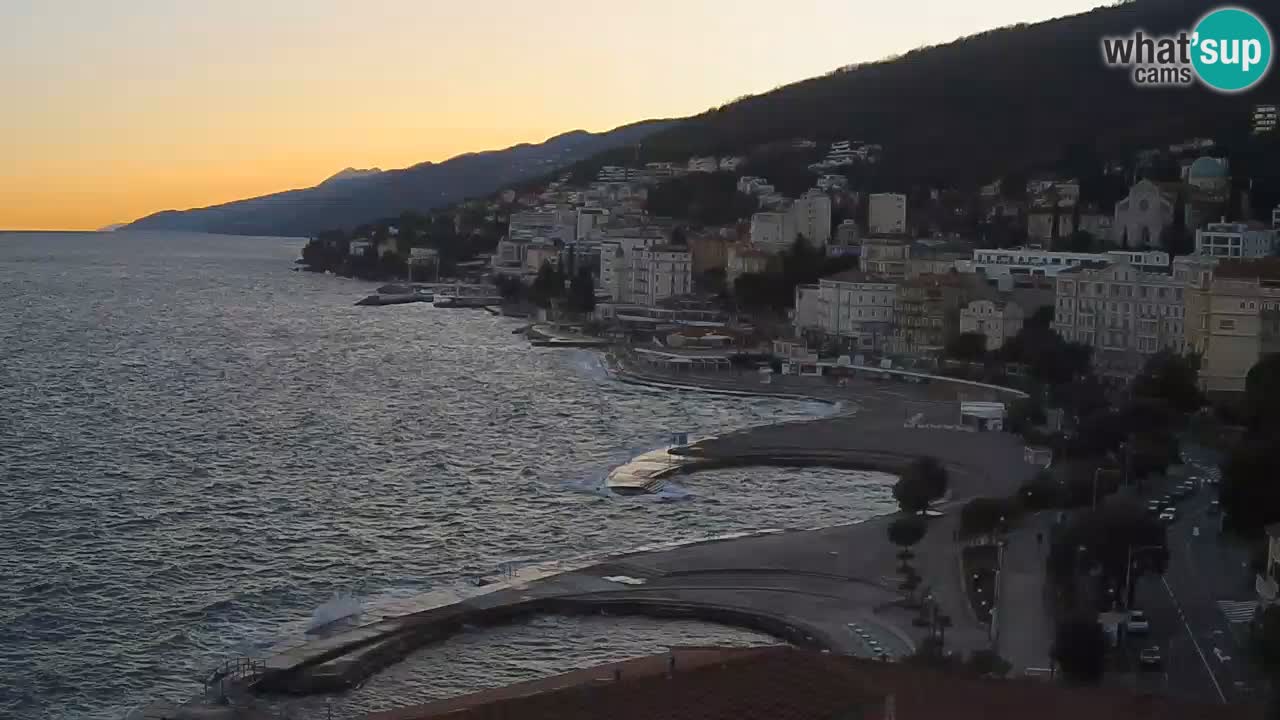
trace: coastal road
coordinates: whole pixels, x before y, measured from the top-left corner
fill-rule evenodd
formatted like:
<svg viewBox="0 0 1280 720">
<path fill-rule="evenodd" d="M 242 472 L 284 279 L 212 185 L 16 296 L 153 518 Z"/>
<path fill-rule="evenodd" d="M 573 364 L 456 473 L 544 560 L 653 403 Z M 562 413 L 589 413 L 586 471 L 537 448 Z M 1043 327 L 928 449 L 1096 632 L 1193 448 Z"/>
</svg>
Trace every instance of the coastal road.
<svg viewBox="0 0 1280 720">
<path fill-rule="evenodd" d="M 1165 658 L 1163 673 L 1146 672 L 1139 679 L 1144 687 L 1167 684 L 1170 694 L 1206 701 L 1263 702 L 1265 688 L 1247 656 L 1248 622 L 1231 622 L 1248 618 L 1246 603 L 1254 598 L 1246 551 L 1218 534 L 1218 516 L 1208 513 L 1214 494 L 1211 488 L 1204 488 L 1178 506 L 1178 520 L 1168 528 L 1170 559 L 1164 577 L 1143 577 L 1138 586 L 1136 602 L 1151 618 L 1150 636 L 1130 638 L 1130 650 L 1134 653 L 1144 645 L 1160 645 Z"/>
</svg>

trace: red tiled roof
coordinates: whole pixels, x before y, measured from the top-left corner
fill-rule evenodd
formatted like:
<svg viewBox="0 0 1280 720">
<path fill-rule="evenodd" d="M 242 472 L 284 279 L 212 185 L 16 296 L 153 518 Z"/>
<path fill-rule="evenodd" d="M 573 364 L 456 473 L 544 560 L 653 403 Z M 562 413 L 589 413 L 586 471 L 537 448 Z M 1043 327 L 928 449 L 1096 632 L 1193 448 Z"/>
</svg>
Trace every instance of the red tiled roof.
<svg viewBox="0 0 1280 720">
<path fill-rule="evenodd" d="M 747 649 L 703 650 L 694 656 L 675 651 L 675 672 L 668 674 L 668 655 L 643 658 L 407 709 L 371 715 L 371 720 L 423 720 L 446 717 L 450 720 L 518 719 L 523 720 L 656 720 L 779 720 L 848 717 L 864 720 L 883 720 L 888 697 L 892 697 L 895 720 L 1027 720 L 1261 720 L 1262 707 L 1187 703 L 1160 696 L 1142 695 L 1118 689 L 1072 688 L 1033 679 L 996 680 L 980 678 L 966 672 L 929 669 L 912 664 L 892 663 L 831 655 L 785 647 Z"/>
</svg>

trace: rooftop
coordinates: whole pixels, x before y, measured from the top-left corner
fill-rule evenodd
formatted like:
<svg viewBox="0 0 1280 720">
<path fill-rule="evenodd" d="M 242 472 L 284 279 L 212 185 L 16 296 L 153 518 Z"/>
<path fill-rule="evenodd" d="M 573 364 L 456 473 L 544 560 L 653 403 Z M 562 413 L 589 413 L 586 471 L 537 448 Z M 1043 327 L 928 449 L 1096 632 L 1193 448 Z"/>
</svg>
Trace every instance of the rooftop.
<svg viewBox="0 0 1280 720">
<path fill-rule="evenodd" d="M 822 278 L 822 280 L 836 282 L 846 282 L 851 283 L 866 282 L 887 283 L 892 281 L 884 277 L 868 273 L 861 270 L 851 269 Z"/>
<path fill-rule="evenodd" d="M 1245 279 L 1280 280 L 1280 256 L 1254 259 L 1224 259 L 1217 266 L 1214 272 L 1216 278 Z"/>
</svg>

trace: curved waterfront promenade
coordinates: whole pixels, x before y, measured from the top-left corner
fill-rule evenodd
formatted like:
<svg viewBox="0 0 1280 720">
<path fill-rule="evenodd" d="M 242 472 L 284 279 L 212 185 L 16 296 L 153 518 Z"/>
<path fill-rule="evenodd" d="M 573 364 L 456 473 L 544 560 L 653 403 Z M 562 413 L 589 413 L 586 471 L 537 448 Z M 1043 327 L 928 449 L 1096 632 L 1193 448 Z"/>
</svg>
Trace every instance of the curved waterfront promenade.
<svg viewBox="0 0 1280 720">
<path fill-rule="evenodd" d="M 691 617 L 752 628 L 801 644 L 849 654 L 901 656 L 909 653 L 922 632 L 910 625 L 911 614 L 897 604 L 895 547 L 885 538 L 889 516 L 849 525 L 804 531 L 778 532 L 634 553 L 550 572 L 514 577 L 512 582 L 475 589 L 472 597 L 448 601 L 426 599 L 399 615 L 277 652 L 266 660 L 255 686 L 260 691 L 294 693 L 326 692 L 349 688 L 413 651 L 469 627 L 496 625 L 537 613 L 629 613 L 671 617 Z M 894 472 L 921 454 L 935 456 L 951 470 L 951 497 L 944 510 L 969 497 L 1010 493 L 1031 473 L 1015 435 L 957 430 L 956 387 L 856 380 L 841 388 L 816 382 L 808 388 L 763 388 L 847 403 L 842 413 L 822 419 L 754 428 L 696 442 L 661 456 L 643 456 L 612 473 L 610 483 L 636 490 L 668 473 L 753 464 L 828 465 Z M 989 646 L 987 630 L 976 622 L 963 590 L 954 518 L 950 513 L 934 520 L 914 562 L 941 609 L 954 620 L 946 639 L 953 649 L 965 651 Z M 630 375 L 630 381 L 663 381 Z"/>
</svg>

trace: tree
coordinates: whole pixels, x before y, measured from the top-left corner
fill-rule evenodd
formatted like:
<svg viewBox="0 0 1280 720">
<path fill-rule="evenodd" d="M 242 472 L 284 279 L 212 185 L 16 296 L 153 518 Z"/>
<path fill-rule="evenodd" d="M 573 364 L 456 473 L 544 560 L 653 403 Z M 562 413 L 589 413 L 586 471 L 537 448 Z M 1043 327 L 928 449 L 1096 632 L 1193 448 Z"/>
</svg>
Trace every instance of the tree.
<svg viewBox="0 0 1280 720">
<path fill-rule="evenodd" d="M 1280 426 L 1280 353 L 1272 353 L 1264 356 L 1251 368 L 1246 377 L 1246 388 L 1245 399 L 1247 416 L 1251 427 L 1256 429 Z"/>
<path fill-rule="evenodd" d="M 986 345 L 987 339 L 984 334 L 975 332 L 966 332 L 956 336 L 948 342 L 945 348 L 945 353 L 948 357 L 969 362 L 981 362 L 986 354 Z"/>
<path fill-rule="evenodd" d="M 943 496 L 946 492 L 948 481 L 946 469 L 935 458 L 923 457 L 911 462 L 902 472 L 893 489 L 893 495 L 902 510 L 909 512 L 920 512 L 926 509 L 930 502 Z"/>
<path fill-rule="evenodd" d="M 1052 650 L 1052 657 L 1061 669 L 1064 676 L 1068 681 L 1082 685 L 1096 685 L 1100 683 L 1105 669 L 1105 652 L 1106 644 L 1105 633 L 1101 625 L 1094 619 L 1081 618 L 1061 622 L 1057 625 Z"/>
<path fill-rule="evenodd" d="M 1134 396 L 1162 400 L 1178 412 L 1189 413 L 1196 411 L 1204 403 L 1198 383 L 1199 356 L 1183 357 L 1165 349 L 1148 358 L 1142 372 L 1133 381 L 1132 390 Z"/>
<path fill-rule="evenodd" d="M 1236 533 L 1247 538 L 1259 537 L 1265 526 L 1280 520 L 1280 483 L 1275 482 L 1275 448 L 1280 440 L 1272 431 L 1258 431 L 1245 438 L 1231 454 L 1222 469 L 1222 478 L 1219 493 L 1222 506 L 1226 514 L 1226 524 Z"/>
<path fill-rule="evenodd" d="M 591 313 L 595 307 L 595 291 L 594 280 L 590 269 L 586 267 L 581 267 L 570 281 L 568 300 L 569 306 L 573 311 L 585 314 Z"/>
<path fill-rule="evenodd" d="M 534 303 L 543 308 L 549 308 L 553 300 L 561 298 L 564 293 L 564 280 L 559 270 L 548 261 L 544 261 L 539 270 L 530 291 L 530 296 Z"/>
<path fill-rule="evenodd" d="M 888 527 L 887 531 L 890 541 L 907 551 L 922 540 L 928 529 L 928 521 L 918 515 L 907 515 L 893 520 Z"/>
<path fill-rule="evenodd" d="M 1012 668 L 1011 664 L 1003 659 L 996 651 L 987 649 L 973 651 L 966 660 L 967 667 L 978 675 L 986 677 L 1005 677 Z"/>
<path fill-rule="evenodd" d="M 989 535 L 998 532 L 1005 532 L 1021 512 L 1016 503 L 1004 498 L 975 498 L 964 505 L 960 514 L 960 531 L 963 536 Z"/>
<path fill-rule="evenodd" d="M 1042 425 L 1048 420 L 1042 404 L 1034 395 L 1016 399 L 1010 406 L 1006 423 L 1006 428 L 1012 432 L 1025 434 L 1029 430 L 1037 426 Z"/>
<path fill-rule="evenodd" d="M 1132 499 L 1116 497 L 1098 509 L 1078 512 L 1069 524 L 1058 532 L 1051 543 L 1047 567 L 1049 574 L 1059 586 L 1067 586 L 1091 569 L 1098 585 L 1097 598 L 1102 599 L 1111 596 L 1131 607 L 1138 580 L 1146 574 L 1163 574 L 1168 564 L 1167 532 L 1164 524 L 1150 515 Z M 1089 610 L 1107 609 L 1107 604 L 1103 606 Z"/>
<path fill-rule="evenodd" d="M 1071 252 L 1084 253 L 1091 252 L 1094 245 L 1094 238 L 1088 231 L 1077 229 L 1070 236 L 1067 241 L 1067 251 Z"/>
</svg>

